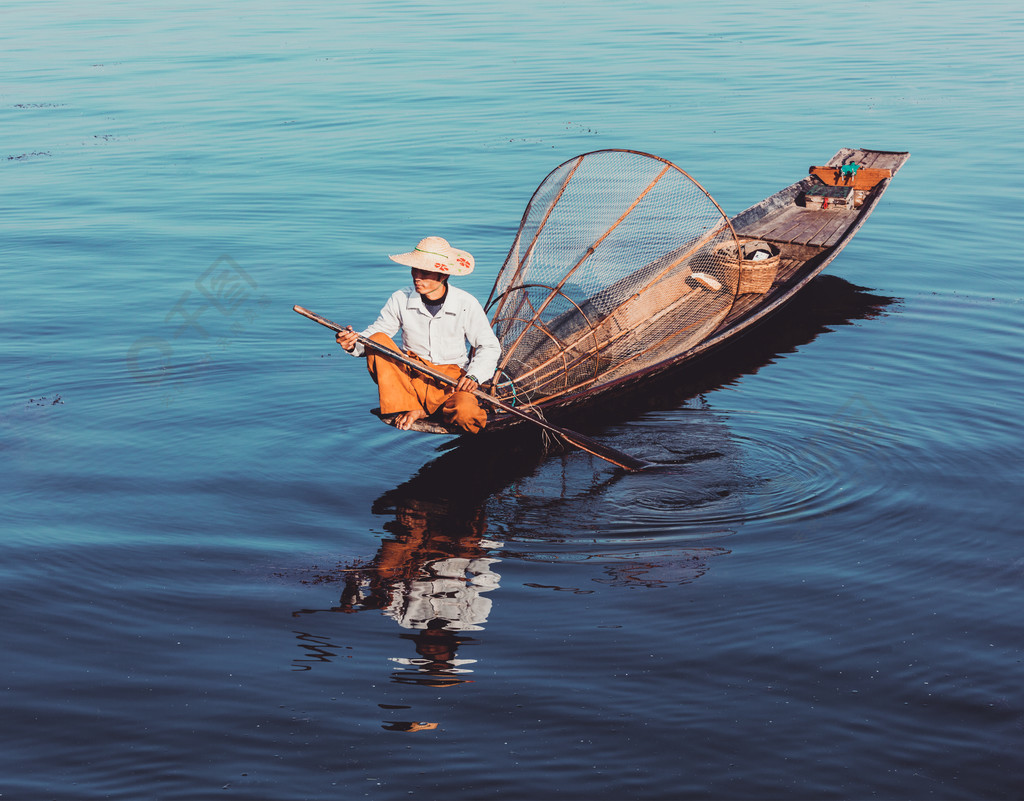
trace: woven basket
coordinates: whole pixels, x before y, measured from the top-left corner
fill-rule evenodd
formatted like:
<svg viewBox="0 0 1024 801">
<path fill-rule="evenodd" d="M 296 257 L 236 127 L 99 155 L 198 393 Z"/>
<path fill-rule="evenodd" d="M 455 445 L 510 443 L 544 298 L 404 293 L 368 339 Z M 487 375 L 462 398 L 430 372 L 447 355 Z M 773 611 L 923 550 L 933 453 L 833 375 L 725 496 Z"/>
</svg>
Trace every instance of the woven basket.
<svg viewBox="0 0 1024 801">
<path fill-rule="evenodd" d="M 740 245 L 745 257 L 739 262 L 737 294 L 763 294 L 769 291 L 776 278 L 780 262 L 780 249 L 775 245 L 762 240 L 750 239 L 740 239 Z M 737 260 L 735 243 L 726 241 L 714 249 L 714 258 L 728 268 L 735 267 Z M 758 260 L 750 258 L 756 250 L 767 250 L 772 254 L 769 258 Z"/>
</svg>

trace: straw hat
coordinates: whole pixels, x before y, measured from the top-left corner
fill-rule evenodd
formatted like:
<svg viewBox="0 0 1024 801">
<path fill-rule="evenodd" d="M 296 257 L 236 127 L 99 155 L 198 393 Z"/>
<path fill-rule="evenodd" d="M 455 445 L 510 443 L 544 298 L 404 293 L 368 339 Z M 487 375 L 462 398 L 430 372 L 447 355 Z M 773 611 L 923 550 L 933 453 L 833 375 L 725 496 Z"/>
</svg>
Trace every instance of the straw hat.
<svg viewBox="0 0 1024 801">
<path fill-rule="evenodd" d="M 453 248 L 444 238 L 431 236 L 421 240 L 412 252 L 388 256 L 392 260 L 403 265 L 427 271 L 459 276 L 467 275 L 473 271 L 474 259 L 470 253 Z"/>
</svg>

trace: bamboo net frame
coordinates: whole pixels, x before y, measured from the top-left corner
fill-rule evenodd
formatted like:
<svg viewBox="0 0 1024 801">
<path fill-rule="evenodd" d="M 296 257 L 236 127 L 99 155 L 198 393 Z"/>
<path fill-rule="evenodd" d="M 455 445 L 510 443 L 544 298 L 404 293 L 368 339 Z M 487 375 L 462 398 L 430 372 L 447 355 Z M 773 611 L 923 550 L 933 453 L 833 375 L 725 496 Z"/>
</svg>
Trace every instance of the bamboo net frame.
<svg viewBox="0 0 1024 801">
<path fill-rule="evenodd" d="M 541 404 L 578 393 L 590 392 L 674 359 L 706 338 L 731 310 L 738 283 L 735 265 L 713 257 L 719 247 L 738 240 L 725 213 L 698 182 L 672 163 L 653 155 L 627 150 L 603 150 L 576 156 L 553 170 L 535 191 L 486 305 L 503 351 L 495 382 L 495 392 L 508 402 Z"/>
</svg>

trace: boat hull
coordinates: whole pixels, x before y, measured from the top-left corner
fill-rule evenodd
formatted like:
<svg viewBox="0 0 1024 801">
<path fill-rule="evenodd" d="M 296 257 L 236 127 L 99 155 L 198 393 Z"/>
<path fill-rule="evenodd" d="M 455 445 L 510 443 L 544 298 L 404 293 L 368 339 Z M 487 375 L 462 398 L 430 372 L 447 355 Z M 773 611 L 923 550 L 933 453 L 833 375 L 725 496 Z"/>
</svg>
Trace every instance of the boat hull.
<svg viewBox="0 0 1024 801">
<path fill-rule="evenodd" d="M 671 358 L 622 375 L 597 386 L 537 404 L 542 413 L 564 418 L 568 413 L 613 393 L 621 393 L 656 375 L 704 357 L 738 337 L 785 305 L 837 257 L 877 206 L 895 175 L 909 157 L 909 153 L 843 148 L 824 164 L 812 166 L 804 177 L 732 218 L 730 223 L 740 241 L 767 243 L 778 255 L 778 267 L 769 285 L 760 291 L 737 294 L 728 315 L 695 346 Z M 503 430 L 523 423 L 520 418 L 500 413 L 492 416 L 487 430 Z M 435 433 L 460 433 L 428 420 L 421 429 Z M 858 164 L 861 178 L 849 177 L 844 165 Z"/>
</svg>

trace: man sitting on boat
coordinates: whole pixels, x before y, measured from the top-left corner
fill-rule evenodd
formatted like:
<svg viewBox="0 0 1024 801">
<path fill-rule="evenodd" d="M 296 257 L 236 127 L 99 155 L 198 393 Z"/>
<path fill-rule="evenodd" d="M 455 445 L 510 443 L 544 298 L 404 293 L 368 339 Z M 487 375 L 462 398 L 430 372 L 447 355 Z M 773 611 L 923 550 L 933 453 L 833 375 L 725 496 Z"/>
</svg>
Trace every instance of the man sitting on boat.
<svg viewBox="0 0 1024 801">
<path fill-rule="evenodd" d="M 419 420 L 440 410 L 444 422 L 474 434 L 486 426 L 487 415 L 472 392 L 493 375 L 502 350 L 479 302 L 466 291 L 448 285 L 449 276 L 467 276 L 474 268 L 474 259 L 468 252 L 455 249 L 444 238 L 433 236 L 421 240 L 412 252 L 389 256 L 391 260 L 411 268 L 413 286 L 396 291 L 388 300 L 375 322 L 361 334 L 393 350 L 399 350 L 392 338 L 400 330 L 405 353 L 436 371 L 458 380 L 455 391 L 384 355 L 366 351 L 351 326 L 336 335 L 336 341 L 347 351 L 356 356 L 366 356 L 368 369 L 378 386 L 381 415 L 396 415 L 394 426 L 407 431 Z M 467 344 L 474 350 L 468 355 Z"/>
</svg>

